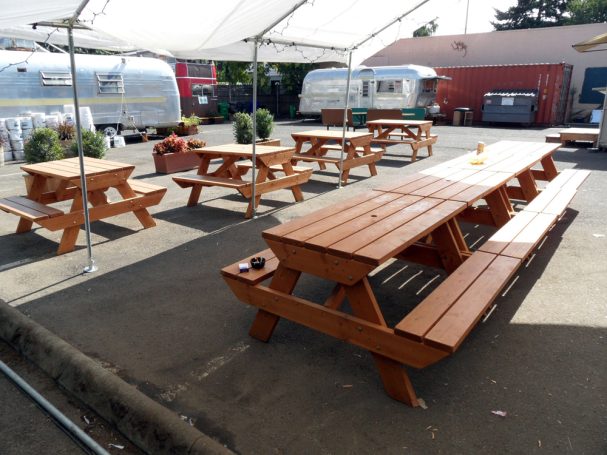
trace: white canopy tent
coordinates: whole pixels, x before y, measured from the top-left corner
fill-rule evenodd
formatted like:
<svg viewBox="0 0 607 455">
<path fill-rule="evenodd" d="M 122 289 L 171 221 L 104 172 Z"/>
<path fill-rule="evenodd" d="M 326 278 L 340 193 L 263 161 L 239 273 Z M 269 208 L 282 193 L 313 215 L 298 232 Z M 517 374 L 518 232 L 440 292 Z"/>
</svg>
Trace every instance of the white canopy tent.
<svg viewBox="0 0 607 455">
<path fill-rule="evenodd" d="M 179 58 L 254 61 L 254 87 L 256 85 L 257 61 L 310 63 L 315 62 L 348 62 L 348 91 L 352 64 L 356 65 L 380 49 L 405 36 L 411 36 L 412 32 L 435 17 L 439 2 L 448 9 L 449 0 L 328 0 L 224 0 L 220 3 L 194 2 L 186 0 L 131 0 L 127 1 L 107 0 L 0 0 L 0 35 L 39 40 L 55 44 L 70 44 L 79 154 L 82 158 L 80 123 L 77 106 L 76 74 L 73 56 L 74 37 L 79 46 L 119 50 L 144 49 Z M 83 176 L 83 192 L 90 270 L 94 269 L 90 241 L 85 180 Z M 346 96 L 343 135 L 345 131 L 347 101 Z M 256 105 L 256 86 L 252 101 Z M 253 184 L 256 178 L 253 159 Z M 255 198 L 255 189 L 253 185 L 253 202 Z"/>
</svg>

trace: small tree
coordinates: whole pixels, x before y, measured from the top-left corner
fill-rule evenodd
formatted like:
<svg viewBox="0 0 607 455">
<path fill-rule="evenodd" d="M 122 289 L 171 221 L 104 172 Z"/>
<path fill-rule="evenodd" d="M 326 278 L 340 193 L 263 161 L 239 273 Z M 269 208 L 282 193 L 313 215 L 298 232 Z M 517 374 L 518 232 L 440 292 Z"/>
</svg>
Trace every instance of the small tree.
<svg viewBox="0 0 607 455">
<path fill-rule="evenodd" d="M 248 144 L 252 143 L 253 139 L 253 127 L 252 120 L 249 114 L 243 112 L 239 112 L 234 114 L 233 121 L 233 131 L 235 139 L 238 144 Z"/>
<path fill-rule="evenodd" d="M 58 160 L 64 158 L 64 152 L 58 134 L 55 130 L 48 128 L 37 128 L 32 133 L 31 137 L 25 144 L 24 148 L 25 158 L 28 163 L 34 163 Z"/>
<path fill-rule="evenodd" d="M 261 108 L 256 111 L 256 129 L 257 135 L 260 139 L 265 140 L 269 138 L 273 130 L 274 125 L 273 121 L 274 119 L 272 114 L 266 109 Z"/>
<path fill-rule="evenodd" d="M 87 130 L 82 130 L 82 139 L 83 155 L 88 157 L 102 159 L 107 151 L 107 148 L 103 132 L 94 132 Z M 71 151 L 74 156 L 78 156 L 78 145 L 76 140 L 71 145 Z"/>
</svg>

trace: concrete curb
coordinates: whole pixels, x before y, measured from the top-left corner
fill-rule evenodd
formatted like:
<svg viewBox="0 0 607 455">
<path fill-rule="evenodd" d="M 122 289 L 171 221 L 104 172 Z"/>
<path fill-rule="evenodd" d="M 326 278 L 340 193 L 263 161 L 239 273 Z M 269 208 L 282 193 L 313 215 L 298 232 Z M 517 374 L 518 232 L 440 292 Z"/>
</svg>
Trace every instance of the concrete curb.
<svg viewBox="0 0 607 455">
<path fill-rule="evenodd" d="M 143 451 L 156 454 L 233 454 L 230 450 L 208 436 L 185 423 L 174 413 L 159 404 L 105 369 L 57 336 L 0 300 L 0 337 L 37 365 L 62 386 L 76 396 L 118 429 Z"/>
</svg>

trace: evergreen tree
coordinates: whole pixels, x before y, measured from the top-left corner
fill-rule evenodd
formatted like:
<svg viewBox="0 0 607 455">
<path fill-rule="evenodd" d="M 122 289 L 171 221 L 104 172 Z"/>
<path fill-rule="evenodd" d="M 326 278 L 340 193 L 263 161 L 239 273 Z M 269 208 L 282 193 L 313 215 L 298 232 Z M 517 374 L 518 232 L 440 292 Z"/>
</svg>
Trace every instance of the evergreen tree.
<svg viewBox="0 0 607 455">
<path fill-rule="evenodd" d="M 565 25 L 567 21 L 568 4 L 569 0 L 518 0 L 517 5 L 509 8 L 505 11 L 495 10 L 496 22 L 491 22 L 496 30 L 510 30 L 519 29 L 536 28 Z M 598 0 L 599 3 L 604 3 L 606 0 Z"/>
<path fill-rule="evenodd" d="M 607 0 L 570 0 L 568 7 L 570 13 L 570 17 L 565 24 L 569 25 L 577 24 L 598 23 L 607 22 Z"/>
</svg>

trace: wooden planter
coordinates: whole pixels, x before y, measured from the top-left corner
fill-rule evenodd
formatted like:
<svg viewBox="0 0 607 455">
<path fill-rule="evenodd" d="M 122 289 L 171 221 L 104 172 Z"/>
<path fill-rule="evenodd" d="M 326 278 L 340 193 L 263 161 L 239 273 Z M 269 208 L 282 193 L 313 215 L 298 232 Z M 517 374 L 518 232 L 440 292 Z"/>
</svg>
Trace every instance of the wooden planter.
<svg viewBox="0 0 607 455">
<path fill-rule="evenodd" d="M 273 146 L 280 146 L 280 139 L 268 139 L 264 141 L 260 140 L 256 141 L 256 144 L 260 145 Z"/>
<path fill-rule="evenodd" d="M 185 136 L 194 135 L 198 134 L 198 129 L 197 125 L 192 125 L 190 126 L 178 126 L 176 132 L 177 136 Z"/>
<path fill-rule="evenodd" d="M 152 153 L 157 174 L 158 173 L 162 173 L 167 174 L 189 170 L 197 168 L 200 164 L 200 159 L 196 153 L 189 151 L 188 152 L 178 153 L 168 153 L 160 155 L 156 153 Z"/>
</svg>

